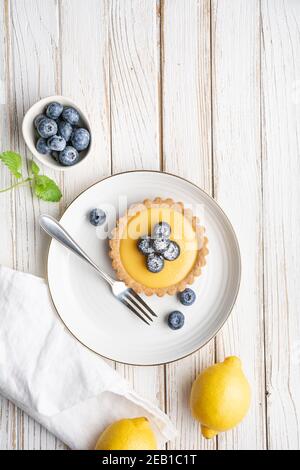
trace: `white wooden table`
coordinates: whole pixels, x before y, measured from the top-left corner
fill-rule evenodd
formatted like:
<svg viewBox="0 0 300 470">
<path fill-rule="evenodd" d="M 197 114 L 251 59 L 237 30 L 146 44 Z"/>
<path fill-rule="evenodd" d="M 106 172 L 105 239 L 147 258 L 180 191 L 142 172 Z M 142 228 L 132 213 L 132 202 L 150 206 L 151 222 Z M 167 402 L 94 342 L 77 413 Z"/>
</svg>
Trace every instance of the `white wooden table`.
<svg viewBox="0 0 300 470">
<path fill-rule="evenodd" d="M 27 188 L 0 195 L 0 264 L 44 276 L 48 240 L 38 227 L 37 218 L 42 211 L 58 216 L 81 190 L 113 172 L 135 169 L 162 169 L 180 175 L 194 182 L 214 196 L 231 218 L 240 242 L 243 268 L 241 288 L 236 306 L 229 320 L 215 339 L 199 352 L 179 362 L 161 367 L 143 368 L 112 364 L 137 390 L 167 412 L 179 430 L 178 438 L 168 446 L 175 449 L 300 449 L 300 323 L 299 318 L 300 284 L 300 1 L 293 0 L 0 0 L 0 128 L 1 150 L 13 149 L 30 159 L 21 136 L 22 117 L 29 106 L 42 97 L 60 93 L 74 99 L 86 110 L 92 123 L 95 151 L 89 167 L 67 175 L 46 173 L 57 179 L 64 192 L 61 205 L 39 202 Z M 239 427 L 210 441 L 203 440 L 189 413 L 188 398 L 192 381 L 201 369 L 230 354 L 240 355 L 252 386 L 253 396 L 251 412 Z M 64 445 L 3 397 L 0 406 L 0 449 L 62 449 Z M 10 177 L 5 168 L 0 169 L 0 188 L 10 185 Z"/>
</svg>

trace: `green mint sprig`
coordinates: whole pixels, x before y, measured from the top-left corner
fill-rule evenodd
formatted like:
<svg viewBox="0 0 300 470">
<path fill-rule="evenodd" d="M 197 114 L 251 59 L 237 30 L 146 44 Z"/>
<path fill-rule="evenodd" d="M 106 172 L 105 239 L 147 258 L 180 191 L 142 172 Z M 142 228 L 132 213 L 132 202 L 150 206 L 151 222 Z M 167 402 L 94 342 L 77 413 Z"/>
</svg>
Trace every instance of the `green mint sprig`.
<svg viewBox="0 0 300 470">
<path fill-rule="evenodd" d="M 7 151 L 0 153 L 0 161 L 8 168 L 12 175 L 16 178 L 16 182 L 14 184 L 7 188 L 0 190 L 0 194 L 28 183 L 31 187 L 35 195 L 40 199 L 50 202 L 56 202 L 60 201 L 62 194 L 56 183 L 48 177 L 44 175 L 40 175 L 40 169 L 37 164 L 32 160 L 29 171 L 29 176 L 25 178 L 22 174 L 22 158 L 19 154 L 12 151 Z"/>
</svg>

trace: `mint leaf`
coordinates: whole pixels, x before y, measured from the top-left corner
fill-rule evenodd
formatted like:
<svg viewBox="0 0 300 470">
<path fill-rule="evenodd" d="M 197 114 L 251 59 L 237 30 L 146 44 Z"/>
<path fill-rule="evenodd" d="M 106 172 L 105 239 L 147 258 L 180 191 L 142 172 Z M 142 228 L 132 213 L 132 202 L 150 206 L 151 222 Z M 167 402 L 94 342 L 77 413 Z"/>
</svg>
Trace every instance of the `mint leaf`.
<svg viewBox="0 0 300 470">
<path fill-rule="evenodd" d="M 29 167 L 29 175 L 27 178 L 20 180 L 22 177 L 21 171 L 22 165 L 22 157 L 18 153 L 8 150 L 0 153 L 0 162 L 2 162 L 19 181 L 4 189 L 0 189 L 0 194 L 8 191 L 27 183 L 31 185 L 34 193 L 39 198 L 45 201 L 54 202 L 58 202 L 62 196 L 60 189 L 54 181 L 48 177 L 40 174 L 40 167 L 32 160 Z"/>
<path fill-rule="evenodd" d="M 22 176 L 21 172 L 20 171 L 22 167 L 22 159 L 20 155 L 19 154 L 12 151 L 7 151 L 0 153 L 0 159 L 3 163 L 17 179 L 21 178 Z"/>
<path fill-rule="evenodd" d="M 44 175 L 35 175 L 32 183 L 34 192 L 37 197 L 45 201 L 53 202 L 57 202 L 61 199 L 62 195 L 61 191 L 57 185 L 53 180 L 48 177 Z"/>
<path fill-rule="evenodd" d="M 36 176 L 37 175 L 39 174 L 40 170 L 40 169 L 36 163 L 32 160 L 31 163 L 30 170 L 32 174 Z"/>
</svg>

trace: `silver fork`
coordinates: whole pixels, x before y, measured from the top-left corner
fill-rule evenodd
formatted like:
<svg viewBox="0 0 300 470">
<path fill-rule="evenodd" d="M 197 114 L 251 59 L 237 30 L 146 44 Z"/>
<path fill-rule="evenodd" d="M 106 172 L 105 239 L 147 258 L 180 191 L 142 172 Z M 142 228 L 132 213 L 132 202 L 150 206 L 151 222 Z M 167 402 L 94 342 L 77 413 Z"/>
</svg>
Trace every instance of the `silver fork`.
<svg viewBox="0 0 300 470">
<path fill-rule="evenodd" d="M 126 287 L 125 283 L 115 280 L 106 273 L 101 270 L 80 247 L 60 224 L 56 219 L 48 215 L 41 215 L 39 218 L 40 225 L 46 233 L 77 255 L 95 269 L 100 275 L 111 287 L 113 295 L 126 306 L 145 323 L 149 325 L 153 320 L 152 316 L 157 317 L 155 313 L 135 291 Z"/>
</svg>

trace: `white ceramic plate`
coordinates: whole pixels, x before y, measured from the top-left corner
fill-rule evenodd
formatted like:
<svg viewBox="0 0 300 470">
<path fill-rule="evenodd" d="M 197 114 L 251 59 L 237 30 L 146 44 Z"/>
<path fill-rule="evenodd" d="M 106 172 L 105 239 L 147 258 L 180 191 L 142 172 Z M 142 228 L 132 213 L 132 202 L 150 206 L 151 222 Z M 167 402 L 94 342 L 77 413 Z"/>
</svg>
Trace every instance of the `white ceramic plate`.
<svg viewBox="0 0 300 470">
<path fill-rule="evenodd" d="M 97 274 L 94 270 L 55 241 L 51 242 L 48 260 L 48 278 L 50 290 L 54 304 L 62 320 L 77 339 L 89 348 L 99 354 L 115 361 L 136 365 L 153 365 L 171 362 L 184 357 L 199 349 L 216 334 L 228 317 L 235 302 L 239 287 L 241 271 L 239 246 L 233 229 L 227 217 L 214 200 L 199 188 L 185 180 L 170 174 L 148 171 L 136 171 L 116 175 L 103 180 L 83 192 L 68 208 L 61 219 L 62 224 L 97 264 L 109 273 L 114 275 L 108 256 L 107 240 L 104 232 L 114 227 L 116 215 L 123 213 L 127 204 L 158 196 L 170 197 L 191 207 L 200 217 L 209 239 L 209 254 L 202 274 L 192 286 L 198 296 L 193 306 L 183 307 L 175 297 L 166 296 L 160 299 L 155 296 L 145 299 L 157 313 L 158 317 L 151 326 L 147 326 L 111 295 L 109 287 Z M 102 206 L 108 215 L 108 225 L 97 229 L 90 224 L 87 217 L 91 209 Z M 173 332 L 166 323 L 167 314 L 174 310 L 181 310 L 185 316 L 185 326 L 181 329 Z"/>
</svg>

